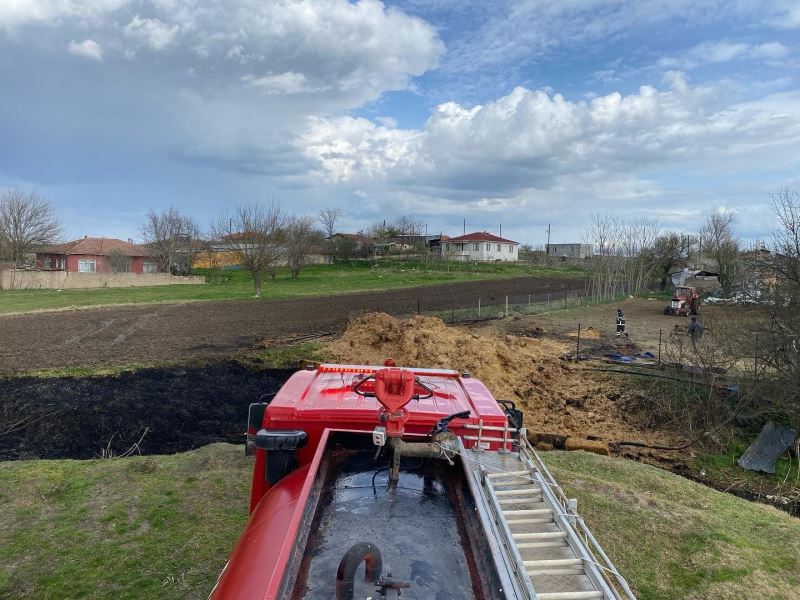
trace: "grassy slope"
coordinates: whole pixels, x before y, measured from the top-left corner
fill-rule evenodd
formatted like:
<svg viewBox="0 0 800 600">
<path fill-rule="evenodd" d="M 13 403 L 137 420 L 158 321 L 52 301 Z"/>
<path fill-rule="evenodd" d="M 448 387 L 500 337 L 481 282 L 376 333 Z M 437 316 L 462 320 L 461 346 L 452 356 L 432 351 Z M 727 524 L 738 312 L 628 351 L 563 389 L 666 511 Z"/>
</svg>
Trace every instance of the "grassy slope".
<svg viewBox="0 0 800 600">
<path fill-rule="evenodd" d="M 0 598 L 197 598 L 206 596 L 245 522 L 251 464 L 239 447 L 217 444 L 183 455 L 90 461 L 35 461 L 0 464 Z M 666 598 L 797 598 L 800 545 L 800 521 L 776 510 L 723 494 L 647 465 L 581 453 L 545 453 L 544 457 L 570 496 L 576 496 L 589 525 L 643 600 Z"/>
<path fill-rule="evenodd" d="M 297 280 L 292 280 L 287 272 L 280 272 L 274 281 L 267 278 L 264 284 L 262 297 L 268 299 L 321 295 L 359 291 L 394 289 L 469 280 L 508 278 L 529 275 L 554 276 L 583 276 L 582 271 L 538 269 L 519 264 L 451 264 L 450 271 L 438 264 L 425 268 L 424 263 L 383 261 L 376 268 L 365 262 L 339 265 L 317 265 L 306 268 Z M 26 290 L 0 291 L 0 314 L 88 306 L 137 303 L 171 302 L 252 298 L 254 292 L 251 275 L 242 271 L 226 271 L 213 274 L 200 270 L 197 274 L 205 274 L 209 282 L 205 285 L 183 285 L 130 288 L 104 288 L 85 290 Z"/>
<path fill-rule="evenodd" d="M 568 495 L 577 497 L 579 510 L 620 571 L 633 583 L 641 600 L 682 598 L 747 599 L 800 598 L 800 520 L 771 507 L 745 501 L 645 464 L 575 452 L 553 452 L 542 455 Z"/>
</svg>

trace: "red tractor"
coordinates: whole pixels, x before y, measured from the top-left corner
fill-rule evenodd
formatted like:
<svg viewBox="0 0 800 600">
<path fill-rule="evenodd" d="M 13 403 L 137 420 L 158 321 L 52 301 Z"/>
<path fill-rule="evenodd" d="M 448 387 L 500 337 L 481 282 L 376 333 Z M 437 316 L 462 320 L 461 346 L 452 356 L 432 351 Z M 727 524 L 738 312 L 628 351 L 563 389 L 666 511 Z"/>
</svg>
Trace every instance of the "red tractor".
<svg viewBox="0 0 800 600">
<path fill-rule="evenodd" d="M 676 288 L 669 305 L 664 308 L 664 315 L 675 315 L 682 316 L 697 315 L 699 310 L 700 302 L 700 297 L 695 287 L 682 286 Z"/>
</svg>

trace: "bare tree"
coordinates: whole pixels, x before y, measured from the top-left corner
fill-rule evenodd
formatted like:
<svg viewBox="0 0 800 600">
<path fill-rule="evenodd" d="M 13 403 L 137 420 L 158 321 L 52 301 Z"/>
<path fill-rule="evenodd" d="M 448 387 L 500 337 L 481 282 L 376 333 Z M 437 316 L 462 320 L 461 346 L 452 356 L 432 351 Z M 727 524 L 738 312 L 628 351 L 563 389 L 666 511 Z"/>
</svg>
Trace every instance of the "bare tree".
<svg viewBox="0 0 800 600">
<path fill-rule="evenodd" d="M 108 263 L 112 273 L 127 273 L 131 271 L 131 257 L 124 254 L 118 249 L 113 249 L 108 256 Z"/>
<path fill-rule="evenodd" d="M 220 246 L 224 247 L 233 254 L 240 266 L 250 272 L 254 282 L 255 296 L 259 297 L 262 292 L 262 282 L 264 275 L 275 270 L 285 251 L 285 220 L 279 203 L 273 201 L 266 205 L 248 203 L 237 206 L 231 216 L 222 216 L 212 228 L 212 235 Z"/>
<path fill-rule="evenodd" d="M 319 245 L 322 240 L 322 234 L 314 228 L 313 219 L 307 216 L 301 216 L 289 218 L 286 228 L 285 240 L 286 248 L 286 261 L 291 273 L 292 279 L 297 279 L 303 267 L 307 264 L 308 258 L 315 246 Z"/>
<path fill-rule="evenodd" d="M 724 210 L 711 212 L 700 231 L 701 245 L 705 252 L 714 259 L 722 288 L 725 292 L 729 292 L 734 282 L 739 255 L 739 243 L 734 233 L 735 214 L 731 211 Z"/>
<path fill-rule="evenodd" d="M 16 267 L 21 265 L 25 254 L 32 253 L 38 247 L 56 242 L 62 233 L 60 223 L 51 204 L 34 190 L 27 192 L 13 189 L 5 192 L 0 199 L 0 258 L 7 257 Z"/>
<path fill-rule="evenodd" d="M 160 213 L 149 210 L 146 216 L 146 221 L 141 230 L 142 237 L 153 252 L 153 257 L 162 272 L 177 274 L 187 274 L 191 269 L 200 233 L 198 225 L 189 217 L 181 214 L 173 207 Z"/>
<path fill-rule="evenodd" d="M 321 225 L 326 238 L 330 239 L 336 232 L 336 225 L 342 215 L 342 210 L 339 208 L 334 207 L 330 208 L 325 208 L 319 211 L 317 218 Z"/>
</svg>

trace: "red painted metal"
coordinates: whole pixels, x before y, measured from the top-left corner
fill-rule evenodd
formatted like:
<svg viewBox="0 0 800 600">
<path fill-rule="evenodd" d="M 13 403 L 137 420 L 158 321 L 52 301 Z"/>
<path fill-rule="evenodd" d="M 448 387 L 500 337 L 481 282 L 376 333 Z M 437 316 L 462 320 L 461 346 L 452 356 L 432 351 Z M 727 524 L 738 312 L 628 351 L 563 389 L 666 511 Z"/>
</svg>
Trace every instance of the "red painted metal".
<svg viewBox="0 0 800 600">
<path fill-rule="evenodd" d="M 404 433 L 404 426 L 409 417 L 408 411 L 403 408 L 410 401 L 415 389 L 415 375 L 411 371 L 394 367 L 387 367 L 375 373 L 374 395 L 386 410 L 380 412 L 379 419 L 386 424 L 386 432 L 389 437 L 401 437 Z"/>
<path fill-rule="evenodd" d="M 464 378 L 456 371 L 441 369 L 403 369 L 410 375 L 380 375 L 386 367 L 357 365 L 320 365 L 316 370 L 295 372 L 275 396 L 265 412 L 262 427 L 266 429 L 300 429 L 307 433 L 307 446 L 297 451 L 299 468 L 272 487 L 265 479 L 266 450 L 256 449 L 250 507 L 250 519 L 212 595 L 213 599 L 273 599 L 277 593 L 297 535 L 304 507 L 314 481 L 330 431 L 372 432 L 379 423 L 380 411 L 386 410 L 377 398 L 360 396 L 353 387 L 369 375 L 376 375 L 375 383 L 383 381 L 391 398 L 390 404 L 395 407 L 409 395 L 409 399 L 400 410 L 406 411 L 404 438 L 424 438 L 442 417 L 469 410 L 470 418 L 457 421 L 450 428 L 457 436 L 476 435 L 476 430 L 465 429 L 465 425 L 503 426 L 507 417 L 488 389 L 478 379 Z M 428 394 L 426 390 L 413 385 L 415 377 L 434 392 L 431 397 L 416 399 L 411 396 Z M 500 444 L 492 442 L 484 446 L 490 449 L 498 449 Z M 464 442 L 470 448 L 475 442 Z"/>
</svg>

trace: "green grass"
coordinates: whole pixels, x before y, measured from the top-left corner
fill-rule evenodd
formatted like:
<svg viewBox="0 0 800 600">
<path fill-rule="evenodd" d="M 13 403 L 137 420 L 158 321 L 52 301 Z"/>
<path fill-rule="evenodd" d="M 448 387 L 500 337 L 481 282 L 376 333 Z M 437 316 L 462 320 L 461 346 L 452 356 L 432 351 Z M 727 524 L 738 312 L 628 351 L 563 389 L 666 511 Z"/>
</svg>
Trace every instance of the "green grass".
<svg viewBox="0 0 800 600">
<path fill-rule="evenodd" d="M 487 264 L 451 263 L 449 271 L 439 263 L 426 265 L 421 262 L 379 261 L 378 267 L 364 261 L 330 265 L 316 265 L 305 268 L 297 280 L 292 280 L 287 271 L 282 268 L 274 280 L 266 278 L 261 298 L 271 299 L 334 294 L 350 292 L 395 289 L 470 280 L 501 279 L 528 275 L 570 277 L 581 277 L 583 272 L 576 269 L 557 270 L 536 268 L 521 264 Z M 132 288 L 105 288 L 82 290 L 12 290 L 0 291 L 0 314 L 27 312 L 91 306 L 252 298 L 254 293 L 252 279 L 248 273 L 240 270 L 218 271 L 198 270 L 196 274 L 206 276 L 206 285 L 181 285 Z"/>
<path fill-rule="evenodd" d="M 73 461 L 31 461 L 0 464 L 0 598 L 35 598 L 39 599 L 96 598 L 132 599 L 149 598 L 205 598 L 246 521 L 250 472 L 253 466 L 238 446 L 214 445 L 182 455 L 105 460 Z"/>
<path fill-rule="evenodd" d="M 195 451 L 171 456 L 85 461 L 61 460 L 8 462 L 0 464 L 0 598 L 174 599 L 206 597 L 245 523 L 252 464 L 239 446 L 215 444 Z M 578 452 L 549 452 L 542 455 L 569 496 L 577 498 L 581 514 L 641 600 L 682 599 L 796 598 L 800 577 L 800 520 L 769 507 L 741 500 L 648 465 Z"/>
<path fill-rule="evenodd" d="M 800 581 L 800 520 L 771 507 L 749 502 L 696 483 L 649 465 L 577 452 L 548 452 L 541 455 L 570 497 L 577 497 L 579 511 L 617 567 L 633 586 L 641 600 L 662 600 L 684 598 L 738 599 L 743 598 L 797 598 Z"/>
<path fill-rule="evenodd" d="M 744 453 L 750 443 L 736 438 L 728 442 L 722 451 L 697 450 L 693 460 L 695 470 L 716 487 L 728 487 L 733 484 L 739 489 L 747 490 L 757 493 L 764 493 L 786 495 L 796 495 L 800 486 L 800 467 L 796 459 L 790 459 L 786 453 L 776 461 L 775 474 L 759 473 L 743 469 L 736 464 L 736 459 Z"/>
</svg>

